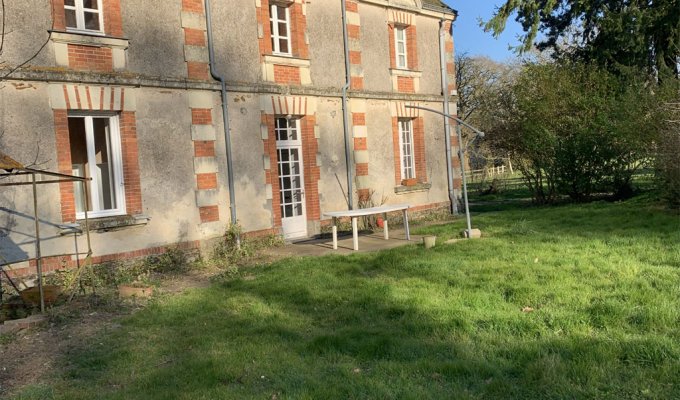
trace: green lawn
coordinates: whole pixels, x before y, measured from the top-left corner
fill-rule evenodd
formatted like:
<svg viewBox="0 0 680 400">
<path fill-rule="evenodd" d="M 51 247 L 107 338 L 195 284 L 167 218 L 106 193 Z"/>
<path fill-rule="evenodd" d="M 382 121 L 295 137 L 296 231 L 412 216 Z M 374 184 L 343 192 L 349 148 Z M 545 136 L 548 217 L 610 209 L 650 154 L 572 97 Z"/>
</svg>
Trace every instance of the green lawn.
<svg viewBox="0 0 680 400">
<path fill-rule="evenodd" d="M 438 246 L 428 251 L 417 245 L 375 254 L 286 260 L 244 271 L 240 277 L 174 297 L 165 297 L 123 321 L 123 327 L 84 344 L 61 360 L 62 372 L 47 384 L 31 386 L 16 398 L 99 399 L 587 399 L 680 399 L 680 216 L 648 206 L 640 198 L 623 203 L 598 203 L 547 208 L 519 208 L 476 215 L 473 223 L 484 231 L 485 239 Z M 436 233 L 442 238 L 453 237 L 463 228 L 462 222 L 421 229 L 421 233 Z"/>
</svg>

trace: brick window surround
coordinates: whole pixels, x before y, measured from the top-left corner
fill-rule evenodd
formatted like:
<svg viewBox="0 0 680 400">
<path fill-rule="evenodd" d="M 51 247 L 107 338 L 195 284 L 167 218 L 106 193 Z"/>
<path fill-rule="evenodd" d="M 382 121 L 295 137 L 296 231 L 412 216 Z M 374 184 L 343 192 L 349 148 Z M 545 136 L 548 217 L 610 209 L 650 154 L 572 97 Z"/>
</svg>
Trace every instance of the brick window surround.
<svg viewBox="0 0 680 400">
<path fill-rule="evenodd" d="M 123 111 L 118 113 L 119 121 L 125 195 L 126 209 L 128 215 L 142 214 L 142 204 L 137 137 L 135 112 Z M 72 171 L 72 166 L 68 122 L 68 111 L 64 109 L 53 109 L 56 138 L 57 162 L 59 172 L 70 175 Z M 62 222 L 71 223 L 76 221 L 76 212 L 74 192 L 74 184 L 71 182 L 59 183 L 60 190 Z"/>
<path fill-rule="evenodd" d="M 318 143 L 315 135 L 314 128 L 316 124 L 316 117 L 313 115 L 305 115 L 298 120 L 302 143 L 306 215 L 308 221 L 320 221 L 320 209 L 318 183 L 320 176 L 320 169 L 316 164 L 316 157 L 318 150 Z M 277 162 L 277 152 L 275 130 L 275 119 L 281 115 L 262 114 L 262 123 L 267 126 L 268 135 L 268 139 L 264 141 L 265 152 L 269 157 L 271 161 L 271 166 L 266 175 L 266 183 L 271 184 L 273 196 L 272 201 L 273 227 L 282 227 L 281 217 L 279 190 L 280 192 Z"/>
<path fill-rule="evenodd" d="M 417 40 L 416 25 L 410 25 L 396 24 L 392 22 L 388 24 L 389 47 L 390 57 L 390 69 L 397 69 L 395 31 L 395 27 L 405 28 L 406 38 L 407 70 L 417 71 L 419 67 L 417 47 Z"/>
<path fill-rule="evenodd" d="M 57 64 L 75 70 L 108 73 L 124 69 L 126 64 L 125 51 L 129 42 L 123 36 L 121 5 L 121 0 L 101 0 L 101 7 L 100 14 L 103 20 L 101 30 L 78 29 L 66 26 L 66 17 L 65 0 L 49 0 L 51 4 L 53 34 L 50 38 L 54 44 L 54 50 Z"/>
<path fill-rule="evenodd" d="M 424 125 L 424 121 L 423 117 L 411 118 L 412 124 L 413 146 L 414 150 L 415 178 L 418 183 L 427 183 L 425 152 Z M 404 185 L 405 183 L 401 174 L 401 154 L 399 132 L 399 120 L 402 118 L 392 117 L 393 144 L 395 183 L 398 186 Z"/>
<path fill-rule="evenodd" d="M 121 0 L 102 0 L 102 10 L 104 22 L 103 25 L 103 34 L 107 36 L 116 37 L 123 37 L 121 5 Z M 53 24 L 53 29 L 56 31 L 67 31 L 65 15 L 64 0 L 51 0 Z"/>
<path fill-rule="evenodd" d="M 271 4 L 288 8 L 290 16 L 290 52 L 292 57 L 296 58 L 307 59 L 309 56 L 308 47 L 305 39 L 306 25 L 306 16 L 303 11 L 303 5 L 300 1 L 286 0 L 272 1 L 274 0 L 261 0 L 261 4 L 257 11 L 258 22 L 262 27 L 263 34 L 259 41 L 259 46 L 262 55 L 273 55 L 272 40 L 272 32 L 270 24 Z"/>
</svg>

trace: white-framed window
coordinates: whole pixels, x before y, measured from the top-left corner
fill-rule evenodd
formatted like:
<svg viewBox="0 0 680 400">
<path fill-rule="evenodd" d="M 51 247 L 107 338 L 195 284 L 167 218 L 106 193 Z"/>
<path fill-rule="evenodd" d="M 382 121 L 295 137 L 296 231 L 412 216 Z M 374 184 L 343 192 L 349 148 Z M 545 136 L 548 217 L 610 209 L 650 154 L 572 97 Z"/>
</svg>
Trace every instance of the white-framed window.
<svg viewBox="0 0 680 400">
<path fill-rule="evenodd" d="M 407 44 L 406 27 L 400 26 L 395 26 L 394 30 L 395 38 L 395 49 L 396 65 L 398 69 L 408 69 L 407 48 Z"/>
<path fill-rule="evenodd" d="M 78 31 L 82 32 L 103 34 L 104 30 L 103 17 L 102 0 L 64 0 L 65 22 L 67 30 L 72 31 Z"/>
<path fill-rule="evenodd" d="M 290 8 L 273 4 L 270 8 L 270 22 L 271 32 L 272 48 L 274 54 L 292 56 L 291 47 L 290 18 Z"/>
<path fill-rule="evenodd" d="M 410 179 L 415 178 L 415 165 L 414 148 L 412 119 L 400 119 L 398 124 L 399 128 L 400 159 L 401 177 L 403 179 Z"/>
<path fill-rule="evenodd" d="M 121 142 L 118 116 L 109 114 L 70 114 L 68 118 L 69 140 L 73 175 L 91 178 L 90 182 L 86 180 L 87 190 L 87 197 L 83 182 L 74 182 L 74 197 L 76 209 L 76 219 L 83 219 L 86 208 L 90 217 L 104 217 L 125 214 L 125 192 L 123 184 L 123 170 L 121 148 Z"/>
<path fill-rule="evenodd" d="M 292 118 L 278 117 L 280 118 L 276 118 L 275 124 L 275 128 L 276 138 L 277 142 L 285 142 L 291 145 L 297 145 L 301 144 L 301 138 L 299 133 L 298 124 L 298 119 Z"/>
</svg>

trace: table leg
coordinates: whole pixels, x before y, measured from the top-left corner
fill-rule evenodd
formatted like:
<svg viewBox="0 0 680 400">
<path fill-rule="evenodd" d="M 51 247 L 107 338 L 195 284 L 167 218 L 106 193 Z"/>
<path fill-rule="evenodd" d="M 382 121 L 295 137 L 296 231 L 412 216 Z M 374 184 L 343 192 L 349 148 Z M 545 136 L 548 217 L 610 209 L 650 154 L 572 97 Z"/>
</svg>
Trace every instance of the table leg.
<svg viewBox="0 0 680 400">
<path fill-rule="evenodd" d="M 352 217 L 352 221 L 353 239 L 353 248 L 355 251 L 359 250 L 358 241 L 358 226 L 357 219 L 356 217 Z"/>
<path fill-rule="evenodd" d="M 403 215 L 404 225 L 406 236 L 406 240 L 409 241 L 410 241 L 410 232 L 408 220 L 408 210 L 404 209 L 406 210 L 403 210 Z"/>
<path fill-rule="evenodd" d="M 332 231 L 333 245 L 333 249 L 336 250 L 338 249 L 337 228 L 337 218 L 333 217 L 333 219 L 332 224 L 333 222 Z"/>
<path fill-rule="evenodd" d="M 389 233 L 388 226 L 387 215 L 386 213 L 382 213 L 383 217 L 384 235 L 384 239 L 387 240 L 389 239 Z"/>
</svg>

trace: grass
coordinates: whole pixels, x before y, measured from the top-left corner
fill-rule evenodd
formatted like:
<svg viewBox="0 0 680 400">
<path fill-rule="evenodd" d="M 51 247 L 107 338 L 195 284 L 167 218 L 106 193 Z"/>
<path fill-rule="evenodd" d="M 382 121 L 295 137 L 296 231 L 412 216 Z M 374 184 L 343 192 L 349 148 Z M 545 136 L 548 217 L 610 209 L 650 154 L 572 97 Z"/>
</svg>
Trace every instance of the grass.
<svg viewBox="0 0 680 400">
<path fill-rule="evenodd" d="M 26 388 L 15 399 L 435 399 L 680 399 L 680 216 L 647 205 L 641 199 L 621 203 L 600 203 L 543 208 L 509 207 L 503 211 L 475 215 L 473 221 L 484 233 L 485 239 L 438 246 L 428 251 L 417 245 L 373 254 L 289 259 L 247 270 L 237 277 L 172 297 L 161 297 L 145 309 L 124 320 L 122 328 L 103 334 L 63 357 L 61 372 L 50 381 Z M 440 241 L 456 236 L 463 227 L 463 220 L 451 224 L 422 228 L 420 233 L 438 234 Z"/>
</svg>

